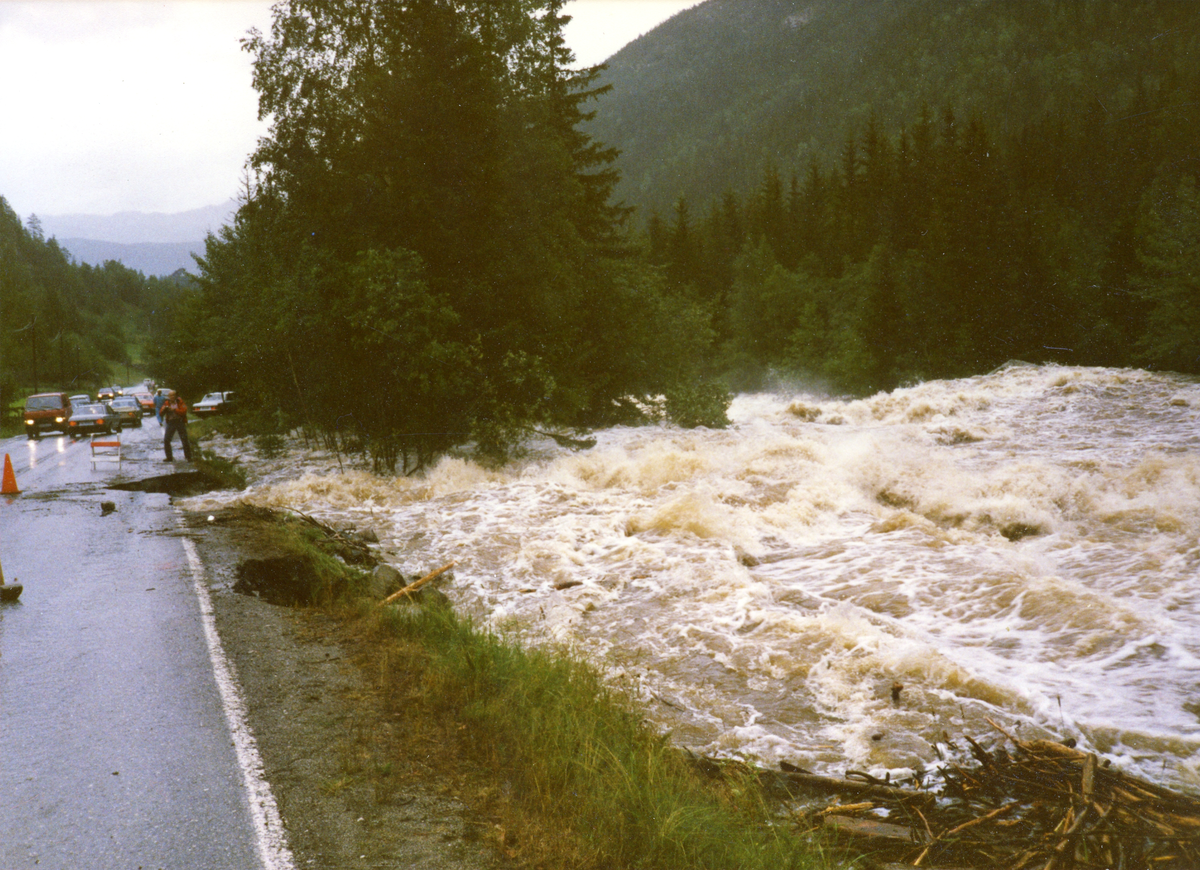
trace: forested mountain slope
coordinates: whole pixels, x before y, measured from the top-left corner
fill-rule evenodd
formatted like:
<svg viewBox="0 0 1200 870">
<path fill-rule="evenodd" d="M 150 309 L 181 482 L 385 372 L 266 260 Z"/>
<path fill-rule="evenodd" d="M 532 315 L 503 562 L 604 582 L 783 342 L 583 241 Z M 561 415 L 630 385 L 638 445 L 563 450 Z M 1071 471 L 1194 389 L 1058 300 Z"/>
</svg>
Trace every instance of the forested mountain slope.
<svg viewBox="0 0 1200 870">
<path fill-rule="evenodd" d="M 708 0 L 626 48 L 614 58 L 593 130 L 602 141 L 623 150 L 618 196 L 642 210 L 650 261 L 711 309 L 723 371 L 745 374 L 740 386 L 754 386 L 763 372 L 821 377 L 842 388 L 865 392 L 916 380 L 985 372 L 1009 359 L 1200 371 L 1200 160 L 1200 3 L 1094 0 L 838 0 Z"/>
<path fill-rule="evenodd" d="M 616 195 L 632 205 L 666 214 L 681 195 L 699 205 L 731 190 L 745 193 L 771 164 L 784 176 L 805 173 L 811 161 L 836 162 L 846 140 L 874 118 L 886 136 L 914 123 L 926 104 L 938 115 L 949 106 L 963 121 L 977 114 L 1000 141 L 1045 118 L 1070 118 L 1090 110 L 1101 123 L 1116 124 L 1195 103 L 1200 59 L 1200 4 L 1176 2 L 1114 2 L 1107 0 L 709 0 L 676 16 L 614 55 L 602 80 L 614 88 L 600 100 L 590 131 L 598 140 L 622 150 L 617 165 L 624 177 Z"/>
<path fill-rule="evenodd" d="M 0 421 L 10 412 L 10 404 L 27 392 L 45 390 L 75 392 L 94 391 L 130 365 L 141 365 L 141 347 L 153 343 L 170 317 L 178 294 L 178 279 L 151 279 L 112 260 L 95 266 L 77 263 L 55 238 L 47 238 L 39 220 L 32 216 L 26 226 L 0 195 L 0 306 L 6 328 L 0 331 Z"/>
</svg>

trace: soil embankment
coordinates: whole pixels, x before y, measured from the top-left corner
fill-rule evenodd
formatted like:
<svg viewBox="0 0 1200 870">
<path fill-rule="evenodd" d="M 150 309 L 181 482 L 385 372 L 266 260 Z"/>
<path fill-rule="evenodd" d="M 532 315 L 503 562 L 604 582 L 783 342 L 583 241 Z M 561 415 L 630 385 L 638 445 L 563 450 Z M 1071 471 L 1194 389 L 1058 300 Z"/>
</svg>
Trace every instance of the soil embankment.
<svg viewBox="0 0 1200 870">
<path fill-rule="evenodd" d="M 188 531 L 204 564 L 213 599 L 217 628 L 244 695 L 248 718 L 285 826 L 297 868 L 320 870 L 397 867 L 436 870 L 481 870 L 498 866 L 493 823 L 470 810 L 457 796 L 466 788 L 463 777 L 407 739 L 402 722 L 384 706 L 356 658 L 354 639 L 342 636 L 337 622 L 317 611 L 270 604 L 256 596 L 233 592 L 239 566 L 250 559 L 271 558 L 273 519 L 249 509 L 234 508 L 211 514 L 187 514 Z"/>
</svg>

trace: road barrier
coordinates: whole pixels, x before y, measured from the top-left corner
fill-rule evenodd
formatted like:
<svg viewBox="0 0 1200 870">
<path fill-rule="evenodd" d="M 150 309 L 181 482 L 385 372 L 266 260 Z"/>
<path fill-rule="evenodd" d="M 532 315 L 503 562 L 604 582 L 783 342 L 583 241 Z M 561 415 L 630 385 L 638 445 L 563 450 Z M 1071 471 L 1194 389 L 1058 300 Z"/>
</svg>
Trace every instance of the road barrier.
<svg viewBox="0 0 1200 870">
<path fill-rule="evenodd" d="M 119 436 L 108 435 L 99 440 L 94 434 L 90 441 L 92 456 L 92 464 L 94 468 L 98 460 L 116 461 L 119 465 L 121 462 L 121 440 Z"/>
</svg>

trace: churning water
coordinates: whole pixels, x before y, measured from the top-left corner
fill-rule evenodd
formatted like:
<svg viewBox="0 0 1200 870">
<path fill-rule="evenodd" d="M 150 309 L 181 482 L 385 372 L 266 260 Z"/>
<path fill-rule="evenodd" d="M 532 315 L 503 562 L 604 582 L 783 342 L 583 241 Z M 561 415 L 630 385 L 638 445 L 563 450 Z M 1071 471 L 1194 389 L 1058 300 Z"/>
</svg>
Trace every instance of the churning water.
<svg viewBox="0 0 1200 870">
<path fill-rule="evenodd" d="M 742 754 L 770 764 L 784 760 L 818 772 L 913 770 L 936 760 L 935 743 L 963 735 L 987 739 L 997 725 L 1023 738 L 1071 736 L 1133 773 L 1184 786 L 1200 786 L 1200 381 L 1133 370 L 1011 365 L 986 376 L 935 382 L 851 402 L 803 392 L 740 396 L 730 410 L 734 425 L 722 431 L 646 427 L 603 430 L 594 449 L 574 453 L 550 445 L 498 473 L 449 457 L 420 479 L 380 479 L 312 456 L 278 467 L 240 497 L 257 504 L 300 509 L 330 522 L 375 528 L 406 575 L 458 560 L 453 581 L 444 589 L 460 609 L 527 640 L 568 643 L 642 696 L 655 723 L 700 754 Z"/>
</svg>

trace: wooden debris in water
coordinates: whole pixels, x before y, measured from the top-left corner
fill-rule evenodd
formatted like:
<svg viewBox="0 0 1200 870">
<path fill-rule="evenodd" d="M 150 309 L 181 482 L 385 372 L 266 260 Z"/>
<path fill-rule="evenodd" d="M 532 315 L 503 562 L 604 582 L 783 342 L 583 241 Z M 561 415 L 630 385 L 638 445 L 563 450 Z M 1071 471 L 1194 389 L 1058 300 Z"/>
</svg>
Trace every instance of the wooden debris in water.
<svg viewBox="0 0 1200 870">
<path fill-rule="evenodd" d="M 870 855 L 866 868 L 990 868 L 996 870 L 1189 870 L 1200 868 L 1200 798 L 1171 790 L 1115 770 L 1093 754 L 1047 740 L 1022 741 L 1005 734 L 1006 739 L 990 751 L 968 737 L 970 755 L 925 777 L 924 784 L 884 782 L 861 773 L 845 779 L 818 776 L 784 764 L 782 773 L 759 773 L 769 790 L 806 803 L 796 817 L 807 828 L 824 828 L 859 854 Z M 814 795 L 851 796 L 852 803 L 819 807 Z M 711 774 L 727 763 L 706 758 L 700 768 Z"/>
<path fill-rule="evenodd" d="M 327 542 L 343 560 L 349 564 L 372 566 L 378 563 L 378 559 L 366 541 L 359 536 L 347 534 L 335 528 L 299 511 L 293 511 L 297 516 L 310 525 L 321 531 Z"/>
<path fill-rule="evenodd" d="M 415 592 L 456 565 L 456 561 L 452 561 L 426 575 L 389 596 L 378 604 L 381 607 L 390 604 L 406 596 L 410 596 Z"/>
</svg>

